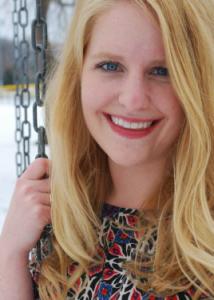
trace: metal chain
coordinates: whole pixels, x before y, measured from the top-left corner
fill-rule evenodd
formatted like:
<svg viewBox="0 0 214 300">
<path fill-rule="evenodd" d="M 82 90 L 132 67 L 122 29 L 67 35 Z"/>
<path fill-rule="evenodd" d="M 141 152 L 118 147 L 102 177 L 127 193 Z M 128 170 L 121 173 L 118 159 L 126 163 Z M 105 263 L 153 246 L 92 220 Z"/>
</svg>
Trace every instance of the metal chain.
<svg viewBox="0 0 214 300">
<path fill-rule="evenodd" d="M 26 39 L 26 29 L 28 25 L 28 18 L 27 1 L 25 0 L 20 0 L 19 20 L 19 24 L 21 28 L 22 34 L 22 39 L 20 42 L 20 48 L 21 68 L 22 69 L 21 76 L 21 104 L 24 110 L 24 120 L 22 124 L 23 151 L 24 153 L 24 170 L 30 163 L 30 147 L 31 129 L 31 125 L 29 121 L 28 120 L 28 109 L 30 105 L 31 95 L 30 96 L 29 85 L 29 74 L 28 76 L 29 68 L 29 43 Z"/>
<path fill-rule="evenodd" d="M 18 17 L 17 0 L 14 0 L 14 9 L 12 13 L 12 18 L 14 34 L 13 44 L 14 48 L 14 58 L 15 66 L 14 71 L 15 69 L 14 76 L 14 81 L 16 84 L 16 91 L 14 100 L 15 108 L 16 123 L 15 140 L 17 144 L 16 161 L 16 172 L 19 177 L 22 172 L 22 154 L 20 149 L 21 147 L 22 136 L 21 133 L 21 100 L 19 82 L 19 34 Z"/>
<path fill-rule="evenodd" d="M 29 43 L 26 39 L 26 28 L 28 25 L 28 13 L 26 0 L 14 0 L 14 8 L 12 16 L 13 25 L 14 29 L 14 51 L 15 69 L 14 80 L 16 84 L 16 90 L 14 102 L 15 102 L 16 127 L 15 136 L 15 140 L 17 144 L 16 161 L 16 172 L 18 177 L 21 175 L 30 163 L 30 149 L 31 127 L 30 123 L 28 120 L 28 109 L 30 105 L 31 96 L 29 89 L 29 77 L 28 73 L 29 59 Z M 21 143 L 23 148 L 21 152 Z M 23 114 L 23 120 L 21 119 Z"/>
<path fill-rule="evenodd" d="M 45 153 L 45 145 L 47 140 L 44 126 L 38 126 L 38 107 L 44 107 L 44 97 L 46 90 L 45 78 L 46 74 L 47 64 L 46 52 L 47 48 L 47 25 L 46 21 L 42 16 L 42 0 L 36 0 L 36 17 L 33 21 L 32 26 L 32 46 L 35 52 L 36 62 L 36 67 L 35 90 L 35 101 L 33 105 L 33 123 L 34 129 L 38 134 L 38 153 L 36 158 L 43 157 L 48 157 Z"/>
<path fill-rule="evenodd" d="M 46 90 L 45 77 L 46 76 L 47 62 L 46 53 L 48 41 L 47 32 L 47 25 L 46 21 L 42 16 L 42 0 L 36 0 L 36 17 L 32 23 L 32 46 L 35 52 L 36 64 L 35 92 L 35 101 L 33 105 L 33 123 L 34 129 L 38 134 L 38 153 L 36 158 L 43 157 L 48 158 L 45 152 L 45 145 L 47 140 L 44 126 L 38 126 L 38 107 L 44 107 L 44 98 Z M 36 246 L 36 254 L 38 263 L 40 263 L 42 259 L 42 241 L 47 239 L 48 247 L 51 252 L 52 245 L 49 232 L 52 227 L 51 224 L 46 225 Z"/>
</svg>

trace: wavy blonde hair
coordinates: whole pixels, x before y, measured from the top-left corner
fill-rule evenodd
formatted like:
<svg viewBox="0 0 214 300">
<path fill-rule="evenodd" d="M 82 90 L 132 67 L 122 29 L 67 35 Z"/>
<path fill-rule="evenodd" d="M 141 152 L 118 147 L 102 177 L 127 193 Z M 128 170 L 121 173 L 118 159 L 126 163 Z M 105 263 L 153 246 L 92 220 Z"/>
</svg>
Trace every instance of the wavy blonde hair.
<svg viewBox="0 0 214 300">
<path fill-rule="evenodd" d="M 197 291 L 193 299 L 198 299 L 200 293 L 206 291 L 214 298 L 214 222 L 213 218 L 214 194 L 214 92 L 213 88 L 214 72 L 214 1 L 176 0 L 131 0 L 141 9 L 148 8 L 154 21 L 160 26 L 164 44 L 167 63 L 173 87 L 179 98 L 187 120 L 178 140 L 173 161 L 173 171 L 165 184 L 161 198 L 161 213 L 158 219 L 158 238 L 156 252 L 153 263 L 154 271 L 151 278 L 151 287 L 159 294 L 170 294 L 194 286 Z M 55 299 L 64 299 L 69 287 L 76 288 L 76 281 L 82 273 L 86 272 L 91 264 L 99 263 L 99 257 L 95 258 L 98 241 L 97 235 L 101 224 L 99 218 L 103 201 L 112 187 L 112 183 L 106 155 L 89 134 L 84 121 L 80 100 L 81 74 L 85 53 L 96 18 L 114 5 L 117 0 L 78 0 L 72 22 L 60 61 L 50 81 L 46 98 L 47 120 L 47 130 L 52 162 L 51 184 L 52 206 L 52 221 L 54 233 L 52 254 L 43 261 L 39 283 L 40 296 L 42 300 Z M 142 270 L 140 256 L 135 261 L 126 265 L 127 269 L 135 274 L 138 279 L 144 275 Z M 79 263 L 71 279 L 66 278 L 68 265 L 72 262 Z"/>
</svg>

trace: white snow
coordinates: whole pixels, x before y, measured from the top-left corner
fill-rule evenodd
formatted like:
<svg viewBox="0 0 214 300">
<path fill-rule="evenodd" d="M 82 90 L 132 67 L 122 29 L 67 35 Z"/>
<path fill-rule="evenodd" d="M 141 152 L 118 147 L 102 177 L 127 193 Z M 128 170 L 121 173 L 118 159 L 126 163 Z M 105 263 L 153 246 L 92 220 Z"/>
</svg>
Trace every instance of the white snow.
<svg viewBox="0 0 214 300">
<path fill-rule="evenodd" d="M 0 96 L 0 233 L 1 233 L 4 221 L 8 210 L 15 185 L 17 177 L 16 172 L 16 168 L 15 155 L 17 150 L 17 146 L 15 140 L 15 118 L 14 97 L 14 93 L 6 93 L 6 91 L 3 95 L 1 91 Z M 30 158 L 31 163 L 36 155 L 37 151 L 37 147 L 36 143 L 37 139 L 37 135 L 34 130 L 32 126 L 31 131 L 32 135 L 31 139 L 30 148 L 31 153 Z M 28 117 L 32 125 L 32 106 L 31 105 L 28 112 Z M 44 125 L 43 118 L 41 117 L 38 122 L 38 125 Z M 48 149 L 46 149 L 47 153 L 48 155 Z"/>
</svg>

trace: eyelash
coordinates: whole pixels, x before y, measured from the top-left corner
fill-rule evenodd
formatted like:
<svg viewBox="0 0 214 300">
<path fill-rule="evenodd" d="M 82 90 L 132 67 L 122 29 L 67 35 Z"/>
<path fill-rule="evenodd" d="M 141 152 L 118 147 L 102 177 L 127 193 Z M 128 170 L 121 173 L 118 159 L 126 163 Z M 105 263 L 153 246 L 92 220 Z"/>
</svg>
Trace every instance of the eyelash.
<svg viewBox="0 0 214 300">
<path fill-rule="evenodd" d="M 110 70 L 103 67 L 109 65 L 110 65 L 114 66 L 113 65 L 117 67 L 119 67 L 119 63 L 114 62 L 110 61 L 106 61 L 106 62 L 99 63 L 97 66 L 97 68 L 99 68 L 105 72 L 118 72 L 120 71 L 113 69 L 115 70 Z"/>
<path fill-rule="evenodd" d="M 100 64 L 96 65 L 96 68 L 101 69 L 103 71 L 108 73 L 109 71 L 110 73 L 117 72 L 121 72 L 117 70 L 115 68 L 113 69 L 104 68 L 104 66 L 109 66 L 107 65 L 116 66 L 117 69 L 120 65 L 119 63 L 111 61 L 105 61 L 107 62 L 98 63 Z M 166 73 L 167 71 L 167 74 L 163 75 L 156 75 L 159 76 L 164 77 L 168 76 L 168 71 L 167 68 L 166 68 L 159 66 L 158 67 L 154 67 L 153 70 L 161 70 L 163 71 L 164 69 Z"/>
</svg>

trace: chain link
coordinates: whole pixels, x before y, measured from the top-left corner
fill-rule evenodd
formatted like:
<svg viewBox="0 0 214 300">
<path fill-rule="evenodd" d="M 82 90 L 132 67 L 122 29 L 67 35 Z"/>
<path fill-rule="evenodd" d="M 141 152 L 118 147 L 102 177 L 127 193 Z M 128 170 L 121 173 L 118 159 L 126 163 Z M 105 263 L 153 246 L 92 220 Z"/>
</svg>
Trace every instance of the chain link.
<svg viewBox="0 0 214 300">
<path fill-rule="evenodd" d="M 14 54 L 15 68 L 14 77 L 14 81 L 16 84 L 16 91 L 14 100 L 15 104 L 16 127 L 15 136 L 15 140 L 17 144 L 16 161 L 16 172 L 19 177 L 22 172 L 22 162 L 21 143 L 22 139 L 21 130 L 21 98 L 20 94 L 19 77 L 19 30 L 18 17 L 17 0 L 14 0 L 14 9 L 12 15 L 12 19 L 14 31 L 14 40 L 13 38 Z"/>
<path fill-rule="evenodd" d="M 15 158 L 16 160 L 16 168 L 17 178 L 21 175 L 30 163 L 30 146 L 31 130 L 31 126 L 28 120 L 28 109 L 30 105 L 31 95 L 29 89 L 29 77 L 28 73 L 29 63 L 29 43 L 26 39 L 26 28 L 28 25 L 28 13 L 26 0 L 14 0 L 14 9 L 12 13 L 12 19 L 14 31 L 14 38 L 13 42 L 14 48 L 14 58 L 15 64 L 14 81 L 16 84 L 16 91 L 14 100 L 15 104 L 16 127 L 15 136 L 15 140 L 17 144 L 17 150 Z"/>
<path fill-rule="evenodd" d="M 46 74 L 47 66 L 47 59 L 46 54 L 48 42 L 47 24 L 45 19 L 42 16 L 42 0 L 36 0 L 36 17 L 32 23 L 32 46 L 35 52 L 36 64 L 35 92 L 35 101 L 33 105 L 33 126 L 38 135 L 38 153 L 36 158 L 41 157 L 47 157 L 45 150 L 45 145 L 47 141 L 45 130 L 44 126 L 38 126 L 38 107 L 44 107 L 44 98 L 46 90 L 45 78 Z"/>
<path fill-rule="evenodd" d="M 44 98 L 46 90 L 46 86 L 45 81 L 47 65 L 47 59 L 46 54 L 48 42 L 47 25 L 46 20 L 42 16 L 42 0 L 36 0 L 36 17 L 32 23 L 32 46 L 34 50 L 35 54 L 36 64 L 35 92 L 35 101 L 33 105 L 33 125 L 34 129 L 38 134 L 38 153 L 36 158 L 43 157 L 48 158 L 45 152 L 45 145 L 47 141 L 46 134 L 44 126 L 38 126 L 38 107 L 44 107 Z M 44 228 L 39 241 L 38 241 L 36 246 L 37 260 L 39 264 L 42 259 L 41 244 L 41 240 L 47 238 L 50 225 L 51 224 L 47 224 Z M 48 242 L 49 248 L 52 249 L 51 239 L 49 237 Z"/>
</svg>

